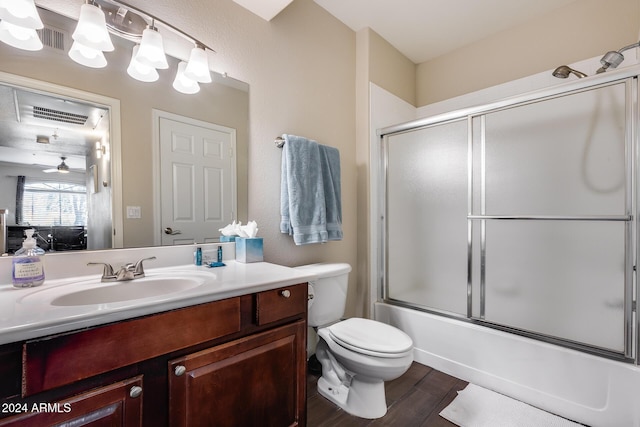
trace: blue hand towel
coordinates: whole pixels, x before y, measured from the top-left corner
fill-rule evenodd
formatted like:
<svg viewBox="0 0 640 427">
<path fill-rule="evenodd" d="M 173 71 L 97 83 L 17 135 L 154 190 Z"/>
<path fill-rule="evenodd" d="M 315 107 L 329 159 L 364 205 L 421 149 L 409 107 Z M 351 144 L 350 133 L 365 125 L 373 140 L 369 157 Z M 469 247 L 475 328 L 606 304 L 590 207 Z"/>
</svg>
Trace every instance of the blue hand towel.
<svg viewBox="0 0 640 427">
<path fill-rule="evenodd" d="M 282 155 L 281 188 L 281 223 L 280 228 L 282 233 L 287 233 L 293 236 L 294 242 L 298 245 L 313 243 L 321 243 L 327 241 L 325 198 L 322 172 L 320 166 L 320 150 L 317 142 L 309 139 L 292 135 L 283 135 L 285 142 Z"/>
</svg>

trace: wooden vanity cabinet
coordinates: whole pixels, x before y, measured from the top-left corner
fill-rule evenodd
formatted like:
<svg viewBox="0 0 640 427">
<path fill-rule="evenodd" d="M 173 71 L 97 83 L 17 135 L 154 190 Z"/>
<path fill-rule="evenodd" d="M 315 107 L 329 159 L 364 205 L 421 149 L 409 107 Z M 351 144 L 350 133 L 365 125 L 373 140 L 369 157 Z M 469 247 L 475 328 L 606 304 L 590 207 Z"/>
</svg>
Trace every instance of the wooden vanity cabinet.
<svg viewBox="0 0 640 427">
<path fill-rule="evenodd" d="M 307 283 L 202 304 L 69 333 L 0 346 L 0 363 L 13 367 L 12 371 L 0 369 L 7 386 L 0 389 L 0 426 L 140 426 L 306 426 L 306 339 Z M 42 406 L 43 412 L 32 412 L 33 404 Z M 28 408 L 27 413 L 18 413 L 16 408 Z"/>
</svg>

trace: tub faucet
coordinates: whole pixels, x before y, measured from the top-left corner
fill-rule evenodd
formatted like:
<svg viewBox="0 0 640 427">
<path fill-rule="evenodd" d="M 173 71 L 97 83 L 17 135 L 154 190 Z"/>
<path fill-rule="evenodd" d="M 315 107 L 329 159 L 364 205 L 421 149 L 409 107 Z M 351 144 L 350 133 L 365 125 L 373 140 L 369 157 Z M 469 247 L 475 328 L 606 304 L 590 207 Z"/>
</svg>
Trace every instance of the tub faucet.
<svg viewBox="0 0 640 427">
<path fill-rule="evenodd" d="M 145 275 L 143 265 L 143 261 L 155 259 L 157 258 L 153 255 L 152 257 L 144 258 L 138 261 L 134 264 L 130 263 L 123 265 L 116 273 L 110 264 L 101 262 L 90 262 L 86 265 L 103 265 L 104 267 L 101 282 L 126 281 L 144 277 Z"/>
</svg>

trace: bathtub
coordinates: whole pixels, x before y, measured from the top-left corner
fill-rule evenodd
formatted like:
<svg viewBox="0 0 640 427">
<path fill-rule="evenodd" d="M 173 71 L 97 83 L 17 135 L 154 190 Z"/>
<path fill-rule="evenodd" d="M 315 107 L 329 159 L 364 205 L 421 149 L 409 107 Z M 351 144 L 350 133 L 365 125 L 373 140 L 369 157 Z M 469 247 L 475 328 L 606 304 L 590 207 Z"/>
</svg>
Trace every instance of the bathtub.
<svg viewBox="0 0 640 427">
<path fill-rule="evenodd" d="M 481 326 L 441 316 L 378 302 L 375 306 L 375 319 L 396 326 L 412 337 L 415 345 L 415 361 L 464 380 L 498 392 L 569 419 L 594 427 L 640 427 L 640 368 L 632 364 L 615 361 Z"/>
</svg>

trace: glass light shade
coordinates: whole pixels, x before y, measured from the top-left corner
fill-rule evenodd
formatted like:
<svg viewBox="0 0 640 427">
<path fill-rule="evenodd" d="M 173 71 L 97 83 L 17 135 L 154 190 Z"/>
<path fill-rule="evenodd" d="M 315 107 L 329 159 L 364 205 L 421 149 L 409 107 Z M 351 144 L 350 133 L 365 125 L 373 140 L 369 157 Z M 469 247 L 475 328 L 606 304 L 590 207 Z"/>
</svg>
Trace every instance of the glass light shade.
<svg viewBox="0 0 640 427">
<path fill-rule="evenodd" d="M 93 68 L 102 68 L 106 66 L 107 62 L 102 51 L 90 48 L 76 41 L 72 45 L 68 54 L 71 59 L 82 65 Z"/>
<path fill-rule="evenodd" d="M 209 66 L 207 54 L 205 50 L 199 47 L 194 47 L 191 51 L 189 60 L 184 73 L 186 77 L 201 83 L 208 83 L 212 82 Z"/>
<path fill-rule="evenodd" d="M 0 41 L 1 41 L 13 47 L 25 50 L 33 51 L 42 50 L 43 45 L 35 29 L 30 29 L 14 25 L 7 21 L 2 20 L 0 23 Z"/>
<path fill-rule="evenodd" d="M 72 36 L 73 40 L 89 48 L 102 51 L 113 51 L 114 47 L 107 30 L 104 12 L 97 6 L 85 3 L 81 7 L 79 20 L 75 30 Z"/>
<path fill-rule="evenodd" d="M 43 24 L 39 16 L 35 5 L 34 0 L 0 0 L 0 20 L 25 28 L 34 30 L 43 28 Z"/>
<path fill-rule="evenodd" d="M 151 28 L 146 28 L 143 32 L 142 38 L 138 52 L 135 59 L 141 64 L 158 69 L 168 69 L 168 64 L 164 50 L 162 37 L 159 32 Z"/>
<path fill-rule="evenodd" d="M 184 71 L 188 63 L 181 61 L 178 65 L 176 76 L 174 80 L 173 85 L 174 89 L 181 93 L 188 94 L 194 94 L 199 92 L 200 88 L 197 81 L 190 79 L 184 75 Z"/>
<path fill-rule="evenodd" d="M 135 45 L 133 49 L 131 58 L 130 63 L 127 69 L 127 73 L 133 78 L 140 81 L 145 82 L 153 82 L 159 80 L 159 75 L 156 69 L 142 64 L 136 59 L 139 48 L 139 45 Z"/>
</svg>

